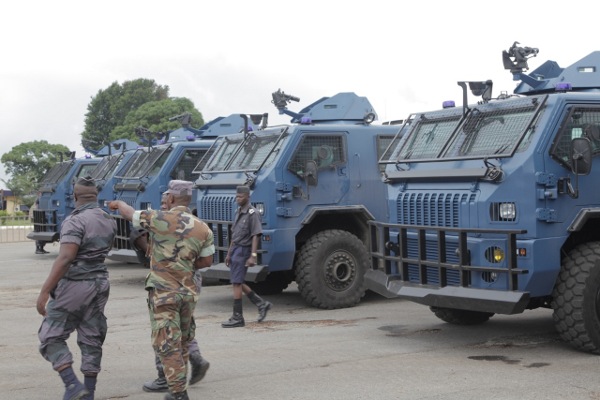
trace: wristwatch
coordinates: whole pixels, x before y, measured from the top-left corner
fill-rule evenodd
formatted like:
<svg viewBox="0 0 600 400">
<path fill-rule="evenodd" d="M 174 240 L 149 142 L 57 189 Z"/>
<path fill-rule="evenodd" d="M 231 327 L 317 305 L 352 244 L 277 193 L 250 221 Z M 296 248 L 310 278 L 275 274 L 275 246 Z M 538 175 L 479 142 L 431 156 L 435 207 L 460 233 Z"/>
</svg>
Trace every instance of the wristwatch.
<svg viewBox="0 0 600 400">
<path fill-rule="evenodd" d="M 252 258 L 253 257 L 257 257 L 257 253 L 251 253 Z"/>
</svg>

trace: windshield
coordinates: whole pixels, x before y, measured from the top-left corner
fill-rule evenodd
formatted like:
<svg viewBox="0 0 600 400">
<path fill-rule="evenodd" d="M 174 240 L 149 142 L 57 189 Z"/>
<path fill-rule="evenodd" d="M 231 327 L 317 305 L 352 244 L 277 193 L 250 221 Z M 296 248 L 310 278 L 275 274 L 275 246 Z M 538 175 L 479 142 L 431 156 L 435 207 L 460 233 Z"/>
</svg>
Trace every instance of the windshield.
<svg viewBox="0 0 600 400">
<path fill-rule="evenodd" d="M 54 184 L 58 182 L 67 174 L 71 167 L 74 161 L 66 161 L 55 165 L 48 172 L 44 177 L 41 184 L 45 185 L 50 184 Z"/>
<path fill-rule="evenodd" d="M 480 104 L 469 110 L 463 118 L 461 109 L 453 109 L 411 116 L 414 120 L 405 140 L 400 141 L 400 148 L 390 153 L 390 158 L 397 162 L 430 161 L 441 159 L 489 158 L 510 157 L 517 151 L 523 151 L 529 145 L 539 111 L 545 102 L 545 96 L 533 96 Z"/>
<path fill-rule="evenodd" d="M 278 129 L 263 130 L 255 133 L 251 132 L 244 137 L 244 134 L 236 135 L 231 135 L 219 138 L 209 153 L 211 158 L 206 162 L 206 166 L 202 169 L 202 173 L 219 172 L 255 171 L 259 169 L 263 166 L 268 166 L 274 159 L 287 135 L 287 129 L 282 128 Z M 197 165 L 195 170 L 199 170 Z"/>
<path fill-rule="evenodd" d="M 93 170 L 90 175 L 94 180 L 101 180 L 106 179 L 107 176 L 112 176 L 115 170 L 123 156 L 122 152 L 121 154 L 109 156 L 104 157 L 100 163 Z"/>
<path fill-rule="evenodd" d="M 132 179 L 139 179 L 148 176 L 153 176 L 153 174 L 157 173 L 165 162 L 168 155 L 163 156 L 164 153 L 168 153 L 172 146 L 167 146 L 169 147 L 151 148 L 149 152 L 145 149 L 138 149 L 135 154 L 124 169 L 117 178 Z"/>
</svg>

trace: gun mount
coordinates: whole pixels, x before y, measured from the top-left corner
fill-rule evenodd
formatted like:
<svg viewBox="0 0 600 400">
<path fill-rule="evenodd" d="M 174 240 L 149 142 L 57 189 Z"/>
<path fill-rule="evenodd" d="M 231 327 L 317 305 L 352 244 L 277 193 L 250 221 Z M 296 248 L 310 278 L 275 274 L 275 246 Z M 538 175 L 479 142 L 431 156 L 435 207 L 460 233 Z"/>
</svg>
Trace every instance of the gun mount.
<svg viewBox="0 0 600 400">
<path fill-rule="evenodd" d="M 519 47 L 519 42 L 515 41 L 509 49 L 502 52 L 504 68 L 510 70 L 513 75 L 513 80 L 519 80 L 521 72 L 529 70 L 528 59 L 537 56 L 539 49 L 530 47 Z"/>
</svg>

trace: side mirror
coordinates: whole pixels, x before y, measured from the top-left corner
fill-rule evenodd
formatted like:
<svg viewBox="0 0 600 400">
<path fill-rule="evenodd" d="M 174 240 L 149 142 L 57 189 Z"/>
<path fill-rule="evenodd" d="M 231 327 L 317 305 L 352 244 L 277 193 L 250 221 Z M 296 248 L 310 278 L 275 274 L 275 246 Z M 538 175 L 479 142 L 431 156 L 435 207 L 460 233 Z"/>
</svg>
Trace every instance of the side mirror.
<svg viewBox="0 0 600 400">
<path fill-rule="evenodd" d="M 317 169 L 317 163 L 313 160 L 308 160 L 306 163 L 305 171 L 304 173 L 304 177 L 306 181 L 309 186 L 317 186 L 318 182 Z"/>
<path fill-rule="evenodd" d="M 591 172 L 592 158 L 592 153 L 591 142 L 587 138 L 582 137 L 578 138 L 574 138 L 571 143 L 570 153 L 570 157 L 572 164 L 572 172 L 577 175 L 587 175 Z"/>
</svg>

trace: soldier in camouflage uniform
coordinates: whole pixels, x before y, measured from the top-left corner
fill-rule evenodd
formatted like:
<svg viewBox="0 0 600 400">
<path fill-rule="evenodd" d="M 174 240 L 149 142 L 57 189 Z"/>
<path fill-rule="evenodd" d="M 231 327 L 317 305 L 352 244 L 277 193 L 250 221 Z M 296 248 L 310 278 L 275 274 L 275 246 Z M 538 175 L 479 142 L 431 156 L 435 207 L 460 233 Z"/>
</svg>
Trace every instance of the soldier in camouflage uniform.
<svg viewBox="0 0 600 400">
<path fill-rule="evenodd" d="M 64 221 L 61 228 L 59 253 L 37 299 L 37 310 L 44 318 L 38 333 L 40 344 L 39 350 L 43 357 L 52 363 L 53 369 L 58 372 L 65 385 L 66 389 L 63 399 L 75 400 L 80 399 L 94 399 L 97 375 L 101 371 L 102 346 L 108 330 L 104 311 L 109 295 L 108 271 L 104 261 L 112 245 L 117 229 L 114 219 L 99 207 L 97 199 L 97 191 L 93 178 L 87 177 L 78 179 L 74 187 L 74 195 L 76 208 Z M 77 342 L 80 348 L 82 361 L 80 369 L 84 376 L 84 383 L 80 382 L 72 368 L 73 358 L 66 342 L 70 335 L 76 329 L 78 334 Z"/>
<path fill-rule="evenodd" d="M 171 180 L 168 187 L 166 201 L 169 211 L 143 210 L 137 211 L 122 201 L 114 201 L 109 204 L 110 209 L 119 211 L 122 217 L 132 222 L 134 229 L 147 229 L 152 236 L 150 271 L 147 277 L 145 286 L 148 291 L 148 304 L 152 330 L 152 344 L 162 363 L 170 392 L 164 399 L 189 400 L 187 392 L 187 368 L 189 343 L 195 338 L 195 327 L 193 314 L 198 298 L 198 293 L 194 278 L 194 270 L 209 267 L 212 263 L 213 255 L 215 251 L 212 232 L 206 224 L 193 215 L 188 207 L 192 197 L 193 182 L 177 180 Z"/>
<path fill-rule="evenodd" d="M 190 385 L 200 382 L 204 377 L 211 364 L 202 357 L 196 337 L 189 343 L 189 359 L 191 367 L 191 376 L 189 382 Z M 132 234 L 130 240 L 132 247 L 135 251 L 140 262 L 149 267 L 150 263 L 149 258 L 150 253 L 148 231 L 141 229 L 137 230 L 132 230 Z M 164 392 L 168 391 L 168 386 L 163 367 L 161 363 L 158 354 L 155 354 L 155 366 L 159 376 L 155 379 L 144 383 L 142 389 L 147 392 Z M 196 270 L 194 276 L 194 280 L 199 295 L 202 287 L 202 278 L 200 270 Z M 167 195 L 163 194 L 161 198 L 161 211 L 168 211 L 166 201 Z"/>
</svg>

